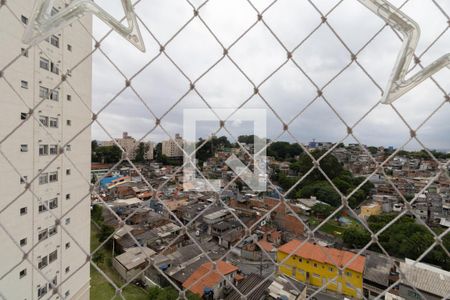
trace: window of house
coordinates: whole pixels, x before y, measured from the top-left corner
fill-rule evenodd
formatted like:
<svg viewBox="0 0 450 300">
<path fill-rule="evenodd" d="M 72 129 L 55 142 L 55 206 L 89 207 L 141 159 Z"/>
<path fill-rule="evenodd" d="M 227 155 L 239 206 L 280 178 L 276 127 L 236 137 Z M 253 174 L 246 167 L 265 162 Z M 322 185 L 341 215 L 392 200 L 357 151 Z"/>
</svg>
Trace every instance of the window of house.
<svg viewBox="0 0 450 300">
<path fill-rule="evenodd" d="M 70 51 L 72 51 L 72 45 L 68 44 L 67 46 L 67 50 Z"/>
<path fill-rule="evenodd" d="M 71 126 L 71 120 L 66 120 L 67 126 Z"/>
<path fill-rule="evenodd" d="M 71 245 L 70 246 L 70 242 L 67 242 L 65 245 L 65 249 L 69 249 Z"/>
<path fill-rule="evenodd" d="M 54 251 L 49 254 L 49 263 L 50 263 L 54 262 L 57 258 L 57 250 Z"/>
<path fill-rule="evenodd" d="M 40 57 L 40 68 L 47 70 L 51 69 L 50 68 L 50 62 L 49 60 L 42 57 Z"/>
<path fill-rule="evenodd" d="M 57 182 L 58 180 L 58 172 L 57 171 L 49 173 L 49 182 Z"/>
<path fill-rule="evenodd" d="M 48 155 L 49 151 L 49 149 L 48 145 L 39 145 L 39 155 L 41 156 Z"/>
<path fill-rule="evenodd" d="M 72 99 L 71 95 L 68 94 L 67 96 L 67 100 L 69 101 L 73 100 Z"/>
<path fill-rule="evenodd" d="M 53 73 L 58 75 L 59 73 L 59 69 L 57 65 L 58 64 L 56 64 L 52 62 L 50 64 L 50 71 Z"/>
<path fill-rule="evenodd" d="M 329 271 L 332 272 L 333 272 L 334 268 L 333 270 L 333 267 L 329 267 Z"/>
<path fill-rule="evenodd" d="M 70 266 L 69 266 L 65 268 L 65 273 L 68 273 L 70 270 Z"/>
<path fill-rule="evenodd" d="M 69 144 L 70 145 L 66 145 L 66 151 L 71 151 L 71 145 Z"/>
<path fill-rule="evenodd" d="M 52 16 L 56 15 L 59 11 L 57 8 L 53 7 L 52 6 L 51 15 Z"/>
<path fill-rule="evenodd" d="M 49 120 L 49 127 L 54 128 L 58 128 L 58 118 L 50 117 Z"/>
<path fill-rule="evenodd" d="M 39 176 L 39 183 L 40 185 L 45 184 L 47 184 L 49 179 L 48 177 L 48 173 L 41 173 Z"/>
<path fill-rule="evenodd" d="M 22 245 L 22 247 L 25 246 L 27 243 L 27 238 L 22 238 L 24 239 L 21 239 L 19 243 L 21 247 Z"/>
<path fill-rule="evenodd" d="M 66 200 L 70 200 L 71 196 L 70 194 L 66 194 Z"/>
<path fill-rule="evenodd" d="M 46 256 L 43 257 L 38 260 L 38 268 L 41 269 L 45 268 L 48 264 L 48 257 Z"/>
<path fill-rule="evenodd" d="M 27 274 L 27 269 L 24 269 L 20 271 L 19 274 L 19 278 L 22 278 L 26 276 Z"/>
<path fill-rule="evenodd" d="M 28 113 L 26 113 L 22 112 L 20 115 L 21 120 L 26 120 L 28 115 Z"/>
<path fill-rule="evenodd" d="M 50 209 L 54 209 L 58 207 L 58 199 L 56 198 L 52 198 L 54 199 L 49 200 L 49 207 Z"/>
<path fill-rule="evenodd" d="M 27 207 L 21 207 L 19 211 L 21 216 L 28 214 L 27 213 Z"/>
<path fill-rule="evenodd" d="M 46 201 L 43 203 L 39 204 L 38 210 L 40 214 L 41 213 L 44 212 L 48 210 L 48 202 Z"/>
<path fill-rule="evenodd" d="M 45 87 L 41 86 L 40 87 L 39 92 L 39 96 L 44 99 L 49 99 L 49 89 Z"/>
<path fill-rule="evenodd" d="M 70 218 L 66 218 L 65 220 L 65 224 L 68 225 L 70 224 Z"/>
<path fill-rule="evenodd" d="M 317 267 L 317 263 L 315 263 L 313 264 L 316 269 Z"/>
<path fill-rule="evenodd" d="M 48 285 L 43 285 L 45 286 L 38 286 L 38 299 L 42 298 L 43 296 L 47 294 L 48 291 L 47 286 Z"/>
<path fill-rule="evenodd" d="M 23 15 L 21 15 L 21 20 L 23 24 L 28 24 L 28 18 Z"/>
<path fill-rule="evenodd" d="M 21 80 L 21 87 L 25 89 L 28 89 L 28 82 L 24 80 Z"/>
<path fill-rule="evenodd" d="M 28 57 L 29 56 L 28 51 L 27 49 L 23 48 L 21 48 L 21 52 L 24 57 Z"/>
<path fill-rule="evenodd" d="M 49 122 L 49 118 L 46 116 L 39 116 L 39 118 L 40 122 L 43 126 L 48 127 Z"/>
<path fill-rule="evenodd" d="M 350 272 L 346 272 L 346 276 L 349 277 L 351 277 L 352 274 Z"/>
<path fill-rule="evenodd" d="M 59 91 L 55 89 L 56 90 L 52 90 L 50 95 L 50 99 L 54 101 L 58 101 L 59 99 Z"/>
<path fill-rule="evenodd" d="M 71 175 L 71 170 L 70 169 L 66 169 L 66 175 Z"/>
<path fill-rule="evenodd" d="M 20 149 L 21 152 L 28 152 L 28 145 L 26 144 L 21 144 Z"/>
<path fill-rule="evenodd" d="M 58 48 L 59 48 L 59 38 L 57 36 L 53 35 L 50 38 L 50 44 Z"/>
<path fill-rule="evenodd" d="M 38 241 L 40 241 L 44 240 L 48 238 L 48 230 L 46 229 L 42 230 L 38 233 Z"/>
<path fill-rule="evenodd" d="M 20 184 L 25 184 L 27 181 L 27 176 L 21 176 L 20 179 Z"/>
<path fill-rule="evenodd" d="M 70 290 L 67 290 L 65 293 L 65 297 L 68 297 L 70 294 Z"/>
</svg>

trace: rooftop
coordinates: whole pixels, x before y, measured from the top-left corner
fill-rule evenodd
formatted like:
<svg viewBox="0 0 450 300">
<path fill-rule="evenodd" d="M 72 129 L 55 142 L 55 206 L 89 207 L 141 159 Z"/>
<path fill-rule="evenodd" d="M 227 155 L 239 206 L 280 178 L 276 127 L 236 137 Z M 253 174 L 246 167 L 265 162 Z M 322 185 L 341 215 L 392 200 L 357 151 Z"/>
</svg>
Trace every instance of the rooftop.
<svg viewBox="0 0 450 300">
<path fill-rule="evenodd" d="M 309 242 L 305 242 L 297 240 L 291 240 L 291 241 L 279 247 L 279 251 L 289 254 L 294 253 L 295 250 L 295 255 L 299 256 L 303 258 L 314 260 L 318 262 L 325 263 L 342 267 L 347 264 L 350 260 L 354 260 L 345 268 L 353 270 L 360 273 L 363 273 L 365 264 L 365 256 L 358 256 L 354 259 L 353 259 L 356 254 L 351 252 L 337 249 L 333 248 L 323 247 Z"/>
<path fill-rule="evenodd" d="M 205 288 L 212 288 L 222 281 L 224 276 L 238 270 L 237 267 L 229 263 L 222 261 L 216 261 L 216 270 L 213 270 L 213 266 L 211 262 L 205 263 L 192 273 L 192 274 L 183 284 L 183 288 L 189 289 L 192 292 L 199 295 L 203 295 Z"/>
</svg>

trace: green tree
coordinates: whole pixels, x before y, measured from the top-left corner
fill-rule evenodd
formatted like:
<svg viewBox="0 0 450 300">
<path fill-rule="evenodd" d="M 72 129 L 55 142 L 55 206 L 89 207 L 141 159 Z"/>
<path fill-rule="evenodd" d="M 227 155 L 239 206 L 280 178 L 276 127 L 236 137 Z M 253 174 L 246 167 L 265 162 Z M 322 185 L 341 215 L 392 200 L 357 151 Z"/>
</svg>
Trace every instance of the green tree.
<svg viewBox="0 0 450 300">
<path fill-rule="evenodd" d="M 314 196 L 319 200 L 323 202 L 327 203 L 335 207 L 339 206 L 341 203 L 341 197 L 327 181 L 319 181 L 312 183 L 305 186 L 299 191 L 295 194 L 297 198 L 308 198 Z"/>
<path fill-rule="evenodd" d="M 332 206 L 320 203 L 316 203 L 311 209 L 311 214 L 319 218 L 321 218 L 323 219 L 327 217 L 333 213 L 334 209 Z"/>
<path fill-rule="evenodd" d="M 140 142 L 137 148 L 135 158 L 134 160 L 137 162 L 144 162 L 146 159 L 146 154 L 149 150 L 149 145 L 142 142 Z"/>
<path fill-rule="evenodd" d="M 103 222 L 102 208 L 101 205 L 97 204 L 94 204 L 91 211 L 91 218 L 98 224 L 104 223 Z"/>
<path fill-rule="evenodd" d="M 345 230 L 342 236 L 343 242 L 348 246 L 359 249 L 364 247 L 365 246 L 369 243 L 371 239 L 370 235 L 371 234 L 366 231 L 360 226 L 353 225 Z"/>
</svg>

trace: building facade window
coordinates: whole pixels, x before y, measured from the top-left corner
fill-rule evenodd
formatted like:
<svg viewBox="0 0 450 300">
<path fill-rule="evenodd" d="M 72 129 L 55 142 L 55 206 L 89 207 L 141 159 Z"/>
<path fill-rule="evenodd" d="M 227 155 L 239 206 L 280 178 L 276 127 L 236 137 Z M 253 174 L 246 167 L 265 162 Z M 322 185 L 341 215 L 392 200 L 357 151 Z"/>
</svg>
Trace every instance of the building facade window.
<svg viewBox="0 0 450 300">
<path fill-rule="evenodd" d="M 21 15 L 21 22 L 24 24 L 28 24 L 28 18 L 23 15 Z"/>
<path fill-rule="evenodd" d="M 24 239 L 21 239 L 19 243 L 21 247 L 22 245 L 22 247 L 25 246 L 27 243 L 27 238 L 22 238 Z"/>
<path fill-rule="evenodd" d="M 38 241 L 40 241 L 44 240 L 48 238 L 48 230 L 46 229 L 42 230 L 38 233 Z"/>
<path fill-rule="evenodd" d="M 20 179 L 20 184 L 25 184 L 27 181 L 27 176 L 21 176 Z"/>
<path fill-rule="evenodd" d="M 40 213 L 44 212 L 48 210 L 48 206 L 47 203 L 43 204 L 45 203 L 41 203 L 40 205 L 39 203 L 38 212 Z"/>
<path fill-rule="evenodd" d="M 50 44 L 58 48 L 59 48 L 59 38 L 57 36 L 53 35 L 50 38 Z"/>
<path fill-rule="evenodd" d="M 56 90 L 52 90 L 50 95 L 50 99 L 54 101 L 59 101 L 59 91 L 55 89 Z"/>
<path fill-rule="evenodd" d="M 26 144 L 21 144 L 20 149 L 21 152 L 28 152 L 28 145 Z"/>
<path fill-rule="evenodd" d="M 49 69 L 50 71 L 50 62 L 49 60 L 42 57 L 40 57 L 40 68 L 48 71 Z"/>
<path fill-rule="evenodd" d="M 71 120 L 66 120 L 66 122 L 67 126 L 71 126 Z"/>
<path fill-rule="evenodd" d="M 42 125 L 46 127 L 48 127 L 49 122 L 49 118 L 46 116 L 41 116 L 43 115 L 39 116 L 39 120 Z"/>
<path fill-rule="evenodd" d="M 71 272 L 70 271 L 70 266 L 69 266 L 65 268 L 65 273 Z"/>
<path fill-rule="evenodd" d="M 56 198 L 52 198 L 54 199 L 49 200 L 49 209 L 54 209 L 58 207 L 58 199 Z"/>
<path fill-rule="evenodd" d="M 50 145 L 49 147 L 49 151 L 50 155 L 56 155 L 58 151 L 58 145 Z"/>
<path fill-rule="evenodd" d="M 28 81 L 22 80 L 21 81 L 21 88 L 28 89 Z"/>
<path fill-rule="evenodd" d="M 21 216 L 28 214 L 27 213 L 27 207 L 23 207 L 21 208 L 20 208 L 19 212 Z"/>
<path fill-rule="evenodd" d="M 58 128 L 58 118 L 50 117 L 49 120 L 49 127 L 54 128 Z"/>
<path fill-rule="evenodd" d="M 50 263 L 54 262 L 57 258 L 57 250 L 54 251 L 49 254 L 49 263 Z"/>
<path fill-rule="evenodd" d="M 68 101 L 71 101 L 72 100 L 72 96 L 68 94 L 66 97 Z"/>
<path fill-rule="evenodd" d="M 70 246 L 70 242 L 66 242 L 65 247 L 65 249 L 69 249 L 71 245 Z"/>
<path fill-rule="evenodd" d="M 22 112 L 20 115 L 20 119 L 22 120 L 26 120 L 28 116 L 28 113 Z"/>
<path fill-rule="evenodd" d="M 38 299 L 42 298 L 43 296 L 47 294 L 47 293 L 48 292 L 47 285 L 43 286 L 38 286 Z"/>
<path fill-rule="evenodd" d="M 49 182 L 57 182 L 58 180 L 58 172 L 57 171 L 49 173 Z"/>
<path fill-rule="evenodd" d="M 23 48 L 21 48 L 21 52 L 24 57 L 28 57 L 29 56 L 28 51 L 27 49 Z"/>
<path fill-rule="evenodd" d="M 49 151 L 49 149 L 48 145 L 39 145 L 39 155 L 42 156 L 48 155 Z"/>
<path fill-rule="evenodd" d="M 59 75 L 59 69 L 57 65 L 55 63 L 51 62 L 50 65 L 50 71 L 55 74 L 58 75 Z"/>
<path fill-rule="evenodd" d="M 45 268 L 48 264 L 48 257 L 46 256 L 43 257 L 38 260 L 38 268 L 41 269 Z"/>
<path fill-rule="evenodd" d="M 40 185 L 47 184 L 49 182 L 48 173 L 41 173 L 39 176 L 39 183 Z"/>
<path fill-rule="evenodd" d="M 45 87 L 41 86 L 40 85 L 39 92 L 39 97 L 45 99 L 49 99 L 49 89 Z"/>
<path fill-rule="evenodd" d="M 66 200 L 70 200 L 71 196 L 70 194 L 66 194 Z"/>
<path fill-rule="evenodd" d="M 71 220 L 69 219 L 71 218 L 66 218 L 65 221 L 65 225 L 69 225 Z"/>
<path fill-rule="evenodd" d="M 71 170 L 70 169 L 66 169 L 66 175 L 69 175 L 67 176 L 71 175 Z"/>
<path fill-rule="evenodd" d="M 26 276 L 27 274 L 27 269 L 24 269 L 20 271 L 19 274 L 19 278 L 22 278 Z"/>
</svg>

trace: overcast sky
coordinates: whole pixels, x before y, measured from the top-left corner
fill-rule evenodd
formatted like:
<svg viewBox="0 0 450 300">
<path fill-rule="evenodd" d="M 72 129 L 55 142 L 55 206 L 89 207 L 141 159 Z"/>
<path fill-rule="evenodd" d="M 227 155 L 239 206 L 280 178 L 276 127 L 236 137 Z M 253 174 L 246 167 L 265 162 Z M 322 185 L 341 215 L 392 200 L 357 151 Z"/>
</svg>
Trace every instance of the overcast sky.
<svg viewBox="0 0 450 300">
<path fill-rule="evenodd" d="M 145 103 L 129 88 L 99 115 L 99 120 L 113 136 L 119 137 L 124 130 L 139 140 L 152 128 L 156 120 L 148 108 L 159 118 L 165 114 L 160 123 L 171 136 L 183 132 L 183 110 L 187 108 L 207 108 L 201 97 L 192 90 L 170 113 L 164 113 L 189 90 L 189 81 L 165 55 L 161 55 L 132 80 L 132 85 Z M 301 111 L 317 94 L 316 89 L 291 60 L 286 63 L 286 51 L 263 24 L 259 23 L 230 48 L 229 55 L 254 84 L 258 85 L 281 65 L 286 64 L 260 87 L 260 93 L 281 119 L 288 122 Z M 253 94 L 253 85 L 223 53 L 222 47 L 197 17 L 166 46 L 166 53 L 193 82 L 221 58 L 220 62 L 196 83 L 196 89 L 212 108 L 237 108 Z M 132 76 L 159 53 L 159 46 L 144 26 L 164 45 L 193 15 L 193 8 L 184 0 L 142 0 L 136 6 L 136 12 L 145 25 L 139 24 L 148 52 L 142 53 L 116 34 L 111 34 L 102 44 L 102 49 L 127 77 Z M 381 92 L 358 65 L 354 63 L 323 90 L 324 96 L 348 125 L 352 126 L 378 102 Z M 323 25 L 292 54 L 295 61 L 320 88 L 350 62 L 350 53 L 335 36 L 328 26 Z M 290 52 L 321 22 L 320 15 L 307 0 L 280 0 L 263 13 L 263 19 Z M 199 9 L 200 15 L 224 46 L 229 47 L 257 18 L 257 13 L 247 0 L 211 0 Z M 384 25 L 383 21 L 355 0 L 345 0 L 328 17 L 328 22 L 354 54 Z M 290 125 L 289 129 L 299 142 L 306 143 L 312 140 L 338 142 L 347 135 L 346 126 L 320 97 Z M 354 134 L 361 142 L 369 145 L 400 146 L 409 138 L 409 130 L 390 106 L 379 105 L 354 128 Z M 358 61 L 376 82 L 384 89 L 402 42 L 390 28 L 385 28 L 358 56 Z M 396 102 L 395 106 L 412 128 L 419 126 L 443 101 L 445 95 L 431 80 L 427 80 Z M 445 16 L 430 0 L 410 0 L 402 10 L 421 25 L 422 33 L 417 52 L 421 54 L 449 25 Z M 93 57 L 93 108 L 96 112 L 124 86 L 124 78 L 99 51 Z M 446 105 L 417 132 L 419 138 L 431 149 L 450 149 L 450 104 Z M 242 108 L 267 108 L 267 138 L 275 139 L 282 131 L 282 124 L 259 96 L 253 96 Z M 450 29 L 421 58 L 422 64 L 427 65 L 450 50 Z M 102 0 L 97 2 L 119 19 L 123 16 L 120 1 Z M 450 69 L 444 69 L 434 77 L 446 92 L 450 92 Z M 233 135 L 250 134 L 252 130 L 249 123 L 234 123 L 229 125 Z M 218 129 L 218 123 L 203 123 L 199 126 L 198 135 L 205 136 Z M 322 0 L 313 2 L 325 15 L 338 1 Z M 169 138 L 164 131 L 159 128 L 144 138 L 155 142 Z M 94 17 L 94 36 L 101 38 L 109 29 Z M 95 125 L 93 129 L 93 138 L 102 140 L 109 139 L 103 130 Z M 271 2 L 266 0 L 252 0 L 253 5 L 262 12 Z M 450 15 L 450 0 L 435 1 Z M 406 148 L 419 148 L 418 142 L 411 142 Z M 293 141 L 291 137 L 284 133 L 279 139 Z M 404 2 L 393 0 L 393 4 L 399 6 Z M 344 142 L 353 143 L 355 139 L 347 138 Z M 193 5 L 200 5 L 201 1 L 194 0 Z"/>
</svg>

